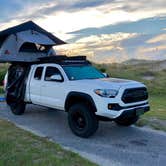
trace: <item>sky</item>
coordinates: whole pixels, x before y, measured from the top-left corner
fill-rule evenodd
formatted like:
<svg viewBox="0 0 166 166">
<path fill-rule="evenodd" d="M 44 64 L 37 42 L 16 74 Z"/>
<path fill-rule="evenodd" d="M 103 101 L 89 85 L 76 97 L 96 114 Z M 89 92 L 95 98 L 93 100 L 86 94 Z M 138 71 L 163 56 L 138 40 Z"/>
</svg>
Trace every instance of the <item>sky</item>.
<svg viewBox="0 0 166 166">
<path fill-rule="evenodd" d="M 34 0 L 9 0 L 11 1 L 4 0 L 0 0 L 0 30 L 31 20 L 35 22 L 42 27 L 68 43 L 68 44 L 56 47 L 55 48 L 58 54 L 65 54 L 70 56 L 74 55 L 86 55 L 91 60 L 97 63 L 112 63 L 116 62 L 119 63 L 131 59 L 161 60 L 166 59 L 166 4 L 165 0 L 139 0 L 135 1 L 131 0 Z"/>
</svg>

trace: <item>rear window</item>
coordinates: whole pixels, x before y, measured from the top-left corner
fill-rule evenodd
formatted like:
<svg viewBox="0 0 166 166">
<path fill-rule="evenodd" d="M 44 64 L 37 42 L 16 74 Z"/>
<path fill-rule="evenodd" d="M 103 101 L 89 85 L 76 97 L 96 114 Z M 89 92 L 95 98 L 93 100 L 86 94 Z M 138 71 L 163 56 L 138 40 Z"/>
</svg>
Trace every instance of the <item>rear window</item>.
<svg viewBox="0 0 166 166">
<path fill-rule="evenodd" d="M 41 80 L 43 69 L 43 67 L 37 67 L 37 68 L 34 75 L 34 79 L 39 80 Z"/>
</svg>

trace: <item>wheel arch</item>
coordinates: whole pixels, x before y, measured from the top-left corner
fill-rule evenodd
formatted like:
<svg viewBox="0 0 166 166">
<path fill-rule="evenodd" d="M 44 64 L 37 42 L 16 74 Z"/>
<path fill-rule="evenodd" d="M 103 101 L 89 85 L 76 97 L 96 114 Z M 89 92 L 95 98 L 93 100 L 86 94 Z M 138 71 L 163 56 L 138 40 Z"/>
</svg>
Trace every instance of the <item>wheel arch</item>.
<svg viewBox="0 0 166 166">
<path fill-rule="evenodd" d="M 91 108 L 93 112 L 97 112 L 97 109 L 95 103 L 93 99 L 90 95 L 85 93 L 72 91 L 72 92 L 69 93 L 66 98 L 65 105 L 65 110 L 67 113 L 71 105 L 73 105 L 73 104 L 81 102 L 89 105 Z"/>
</svg>

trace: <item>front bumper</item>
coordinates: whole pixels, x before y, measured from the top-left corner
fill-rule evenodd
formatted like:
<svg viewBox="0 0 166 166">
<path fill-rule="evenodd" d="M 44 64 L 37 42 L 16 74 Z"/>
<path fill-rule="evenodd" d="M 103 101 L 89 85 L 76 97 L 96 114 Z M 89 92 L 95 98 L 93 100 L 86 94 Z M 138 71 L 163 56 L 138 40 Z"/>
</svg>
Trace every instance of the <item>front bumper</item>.
<svg viewBox="0 0 166 166">
<path fill-rule="evenodd" d="M 103 117 L 106 117 L 113 120 L 123 116 L 129 117 L 127 116 L 139 116 L 150 110 L 150 107 L 148 103 L 146 102 L 143 104 L 139 105 L 135 105 L 128 107 L 121 107 L 121 109 L 117 110 L 108 109 L 108 108 L 102 111 L 96 112 L 96 115 Z"/>
<path fill-rule="evenodd" d="M 149 111 L 150 110 L 150 106 L 146 106 L 144 107 L 138 108 L 140 107 L 131 109 L 130 110 L 126 110 L 121 113 L 121 115 L 116 118 L 115 119 L 132 117 L 139 116 Z"/>
</svg>

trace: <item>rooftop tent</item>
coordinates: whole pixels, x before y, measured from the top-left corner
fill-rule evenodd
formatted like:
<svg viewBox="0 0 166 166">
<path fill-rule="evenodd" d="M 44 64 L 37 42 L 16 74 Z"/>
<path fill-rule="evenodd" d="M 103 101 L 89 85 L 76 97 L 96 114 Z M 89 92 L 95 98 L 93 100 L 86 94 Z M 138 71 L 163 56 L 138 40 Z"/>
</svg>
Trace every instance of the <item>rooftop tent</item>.
<svg viewBox="0 0 166 166">
<path fill-rule="evenodd" d="M 52 47 L 57 45 L 66 44 L 66 43 L 50 33 L 43 29 L 33 22 L 32 21 L 28 21 L 28 22 L 18 25 L 0 32 L 0 62 L 25 62 L 32 61 L 37 58 L 39 57 L 48 56 L 51 51 L 53 51 Z"/>
</svg>

